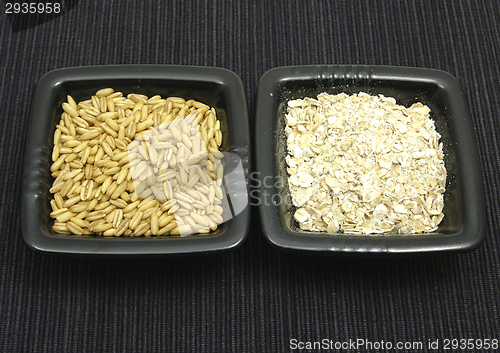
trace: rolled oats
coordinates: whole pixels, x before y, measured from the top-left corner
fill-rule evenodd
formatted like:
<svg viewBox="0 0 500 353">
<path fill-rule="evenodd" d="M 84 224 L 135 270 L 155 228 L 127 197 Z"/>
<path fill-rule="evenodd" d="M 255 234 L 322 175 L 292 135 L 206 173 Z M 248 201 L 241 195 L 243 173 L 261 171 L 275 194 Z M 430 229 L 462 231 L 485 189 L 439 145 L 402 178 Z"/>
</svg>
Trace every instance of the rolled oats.
<svg viewBox="0 0 500 353">
<path fill-rule="evenodd" d="M 287 169 L 289 175 L 288 182 L 293 204 L 296 208 L 294 218 L 304 230 L 354 234 L 392 233 L 409 234 L 434 231 L 443 218 L 443 194 L 445 190 L 446 174 L 443 158 L 443 145 L 439 141 L 440 135 L 435 129 L 434 121 L 429 117 L 430 109 L 419 102 L 408 108 L 397 104 L 393 97 L 373 96 L 362 92 L 350 96 L 344 93 L 333 95 L 322 93 L 316 99 L 306 98 L 289 101 L 285 129 L 288 153 L 286 157 Z"/>
</svg>

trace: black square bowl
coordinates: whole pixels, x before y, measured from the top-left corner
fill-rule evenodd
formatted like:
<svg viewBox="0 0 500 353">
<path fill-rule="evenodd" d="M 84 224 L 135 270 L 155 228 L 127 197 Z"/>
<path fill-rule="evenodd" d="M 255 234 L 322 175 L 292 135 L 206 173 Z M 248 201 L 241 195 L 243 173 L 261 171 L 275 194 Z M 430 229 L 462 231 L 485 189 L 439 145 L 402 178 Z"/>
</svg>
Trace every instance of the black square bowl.
<svg viewBox="0 0 500 353">
<path fill-rule="evenodd" d="M 205 252 L 228 249 L 236 246 L 244 240 L 249 228 L 250 207 L 248 206 L 240 213 L 223 224 L 215 235 L 205 236 L 176 237 L 162 236 L 147 238 L 108 238 L 92 236 L 79 236 L 59 235 L 52 231 L 53 220 L 50 216 L 52 195 L 48 191 L 53 181 L 50 170 L 54 131 L 62 112 L 61 105 L 69 93 L 77 102 L 88 98 L 100 88 L 111 87 L 126 94 L 131 93 L 140 93 L 150 96 L 158 94 L 163 97 L 174 96 L 197 100 L 215 108 L 223 126 L 227 132 L 223 145 L 223 151 L 236 153 L 241 159 L 247 185 L 250 165 L 250 138 L 247 106 L 242 82 L 236 74 L 226 69 L 205 67 L 158 65 L 120 65 L 118 66 L 99 66 L 68 68 L 51 71 L 42 77 L 37 84 L 33 97 L 30 114 L 24 161 L 21 212 L 22 235 L 25 242 L 29 248 L 44 253 L 90 255 L 154 255 Z"/>
<path fill-rule="evenodd" d="M 260 215 L 266 237 L 275 246 L 286 249 L 345 254 L 398 254 L 409 253 L 458 252 L 472 250 L 481 244 L 485 235 L 485 219 L 484 200 L 478 151 L 470 116 L 464 95 L 456 78 L 446 72 L 428 69 L 380 66 L 304 66 L 276 68 L 265 73 L 259 81 L 257 102 L 256 135 L 256 157 L 260 202 Z M 343 93 L 349 94 L 364 92 L 374 95 L 381 94 L 395 98 L 398 104 L 408 106 L 419 101 L 430 107 L 437 131 L 442 135 L 447 181 L 444 199 L 444 218 L 436 231 L 431 233 L 407 235 L 374 235 L 366 236 L 302 231 L 293 217 L 294 208 L 289 195 L 285 157 L 287 153 L 285 132 L 285 117 L 288 100 L 306 97 L 314 97 L 323 92 L 334 94 Z"/>
</svg>

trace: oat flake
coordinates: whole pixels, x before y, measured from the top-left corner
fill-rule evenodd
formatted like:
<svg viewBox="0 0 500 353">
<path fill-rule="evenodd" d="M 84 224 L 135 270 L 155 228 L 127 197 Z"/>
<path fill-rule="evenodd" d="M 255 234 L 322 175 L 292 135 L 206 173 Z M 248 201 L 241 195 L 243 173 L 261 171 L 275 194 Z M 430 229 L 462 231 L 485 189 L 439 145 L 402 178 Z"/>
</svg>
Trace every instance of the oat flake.
<svg viewBox="0 0 500 353">
<path fill-rule="evenodd" d="M 443 147 L 433 121 L 429 116 L 430 109 L 419 102 L 408 108 L 397 104 L 394 98 L 382 96 L 372 96 L 362 92 L 349 96 L 344 93 L 333 95 L 322 93 L 316 99 L 308 98 L 289 101 L 286 122 L 288 184 L 296 211 L 294 215 L 302 230 L 355 234 L 393 233 L 408 234 L 434 231 L 443 218 L 443 194 L 445 190 L 446 174 L 443 158 Z"/>
</svg>

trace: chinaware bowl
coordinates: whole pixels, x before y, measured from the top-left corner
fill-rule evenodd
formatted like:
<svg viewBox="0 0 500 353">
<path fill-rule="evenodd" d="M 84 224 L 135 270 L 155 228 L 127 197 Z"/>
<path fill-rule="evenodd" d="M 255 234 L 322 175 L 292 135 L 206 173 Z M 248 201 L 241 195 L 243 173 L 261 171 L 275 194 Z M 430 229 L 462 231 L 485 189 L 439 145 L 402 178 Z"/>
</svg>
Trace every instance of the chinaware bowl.
<svg viewBox="0 0 500 353">
<path fill-rule="evenodd" d="M 324 66 L 303 66 L 275 68 L 265 73 L 261 78 L 258 86 L 255 140 L 256 166 L 260 198 L 259 204 L 261 221 L 266 238 L 275 246 L 281 249 L 343 254 L 417 254 L 440 252 L 460 252 L 474 249 L 481 244 L 485 236 L 484 194 L 476 140 L 467 103 L 457 79 L 446 72 L 429 69 L 381 66 L 360 66 L 328 65 Z M 287 179 L 286 156 L 285 118 L 288 101 L 306 97 L 314 97 L 323 92 L 334 94 L 343 93 L 350 94 L 364 92 L 373 95 L 382 95 L 395 98 L 398 104 L 409 106 L 419 101 L 431 109 L 431 116 L 443 143 L 444 160 L 447 173 L 446 190 L 444 196 L 444 218 L 435 232 L 403 235 L 390 234 L 380 235 L 353 235 L 341 233 L 331 234 L 301 230 L 293 217 L 294 207 L 291 203 L 287 182 L 279 182 Z"/>
<path fill-rule="evenodd" d="M 62 112 L 61 104 L 69 94 L 77 101 L 88 99 L 98 90 L 105 87 L 111 87 L 126 94 L 131 93 L 140 93 L 148 96 L 159 95 L 165 98 L 173 96 L 197 100 L 215 108 L 217 115 L 227 129 L 223 151 L 239 157 L 247 186 L 250 164 L 250 138 L 247 107 L 242 82 L 236 74 L 226 69 L 206 67 L 158 65 L 119 65 L 117 66 L 95 66 L 58 69 L 45 74 L 37 83 L 32 100 L 25 149 L 23 176 L 21 220 L 23 240 L 28 247 L 39 252 L 51 254 L 80 255 L 156 255 L 196 253 L 230 249 L 240 244 L 245 238 L 249 228 L 250 207 L 241 207 L 241 212 L 222 224 L 214 235 L 181 237 L 161 236 L 132 238 L 128 237 L 76 236 L 56 234 L 52 229 L 53 220 L 49 215 L 51 211 L 50 201 L 53 196 L 48 192 L 54 180 L 50 171 L 54 131 Z M 247 197 L 246 186 L 244 193 L 238 197 Z"/>
</svg>

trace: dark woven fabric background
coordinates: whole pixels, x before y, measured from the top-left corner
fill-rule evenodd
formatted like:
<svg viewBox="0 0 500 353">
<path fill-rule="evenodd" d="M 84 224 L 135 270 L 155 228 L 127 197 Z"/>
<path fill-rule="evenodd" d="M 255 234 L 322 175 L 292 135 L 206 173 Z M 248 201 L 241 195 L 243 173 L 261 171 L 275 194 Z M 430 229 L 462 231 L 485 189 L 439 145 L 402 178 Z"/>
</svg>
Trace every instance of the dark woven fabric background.
<svg viewBox="0 0 500 353">
<path fill-rule="evenodd" d="M 500 40 L 500 4 L 496 1 L 240 1 L 108 1 L 81 0 L 65 15 L 31 28 L 14 31 L 2 7 L 0 35 L 0 352 L 291 352 L 290 340 L 313 341 L 326 338 L 335 341 L 363 338 L 375 341 L 423 341 L 451 338 L 500 338 L 500 213 L 499 196 Z M 246 91 L 252 128 L 255 120 L 255 97 L 258 80 L 265 71 L 278 66 L 313 64 L 384 64 L 442 69 L 456 76 L 462 85 L 469 104 L 479 146 L 486 195 L 487 239 L 479 249 L 467 254 L 415 258 L 361 259 L 288 255 L 271 248 L 262 234 L 257 209 L 252 210 L 252 229 L 242 247 L 226 253 L 188 257 L 172 257 L 150 260 L 97 260 L 49 257 L 31 253 L 23 244 L 20 232 L 21 159 L 23 155 L 29 103 L 37 79 L 52 69 L 75 66 L 130 63 L 175 64 L 213 66 L 231 69 L 241 77 Z M 15 21 L 30 21 L 21 15 Z"/>
</svg>

